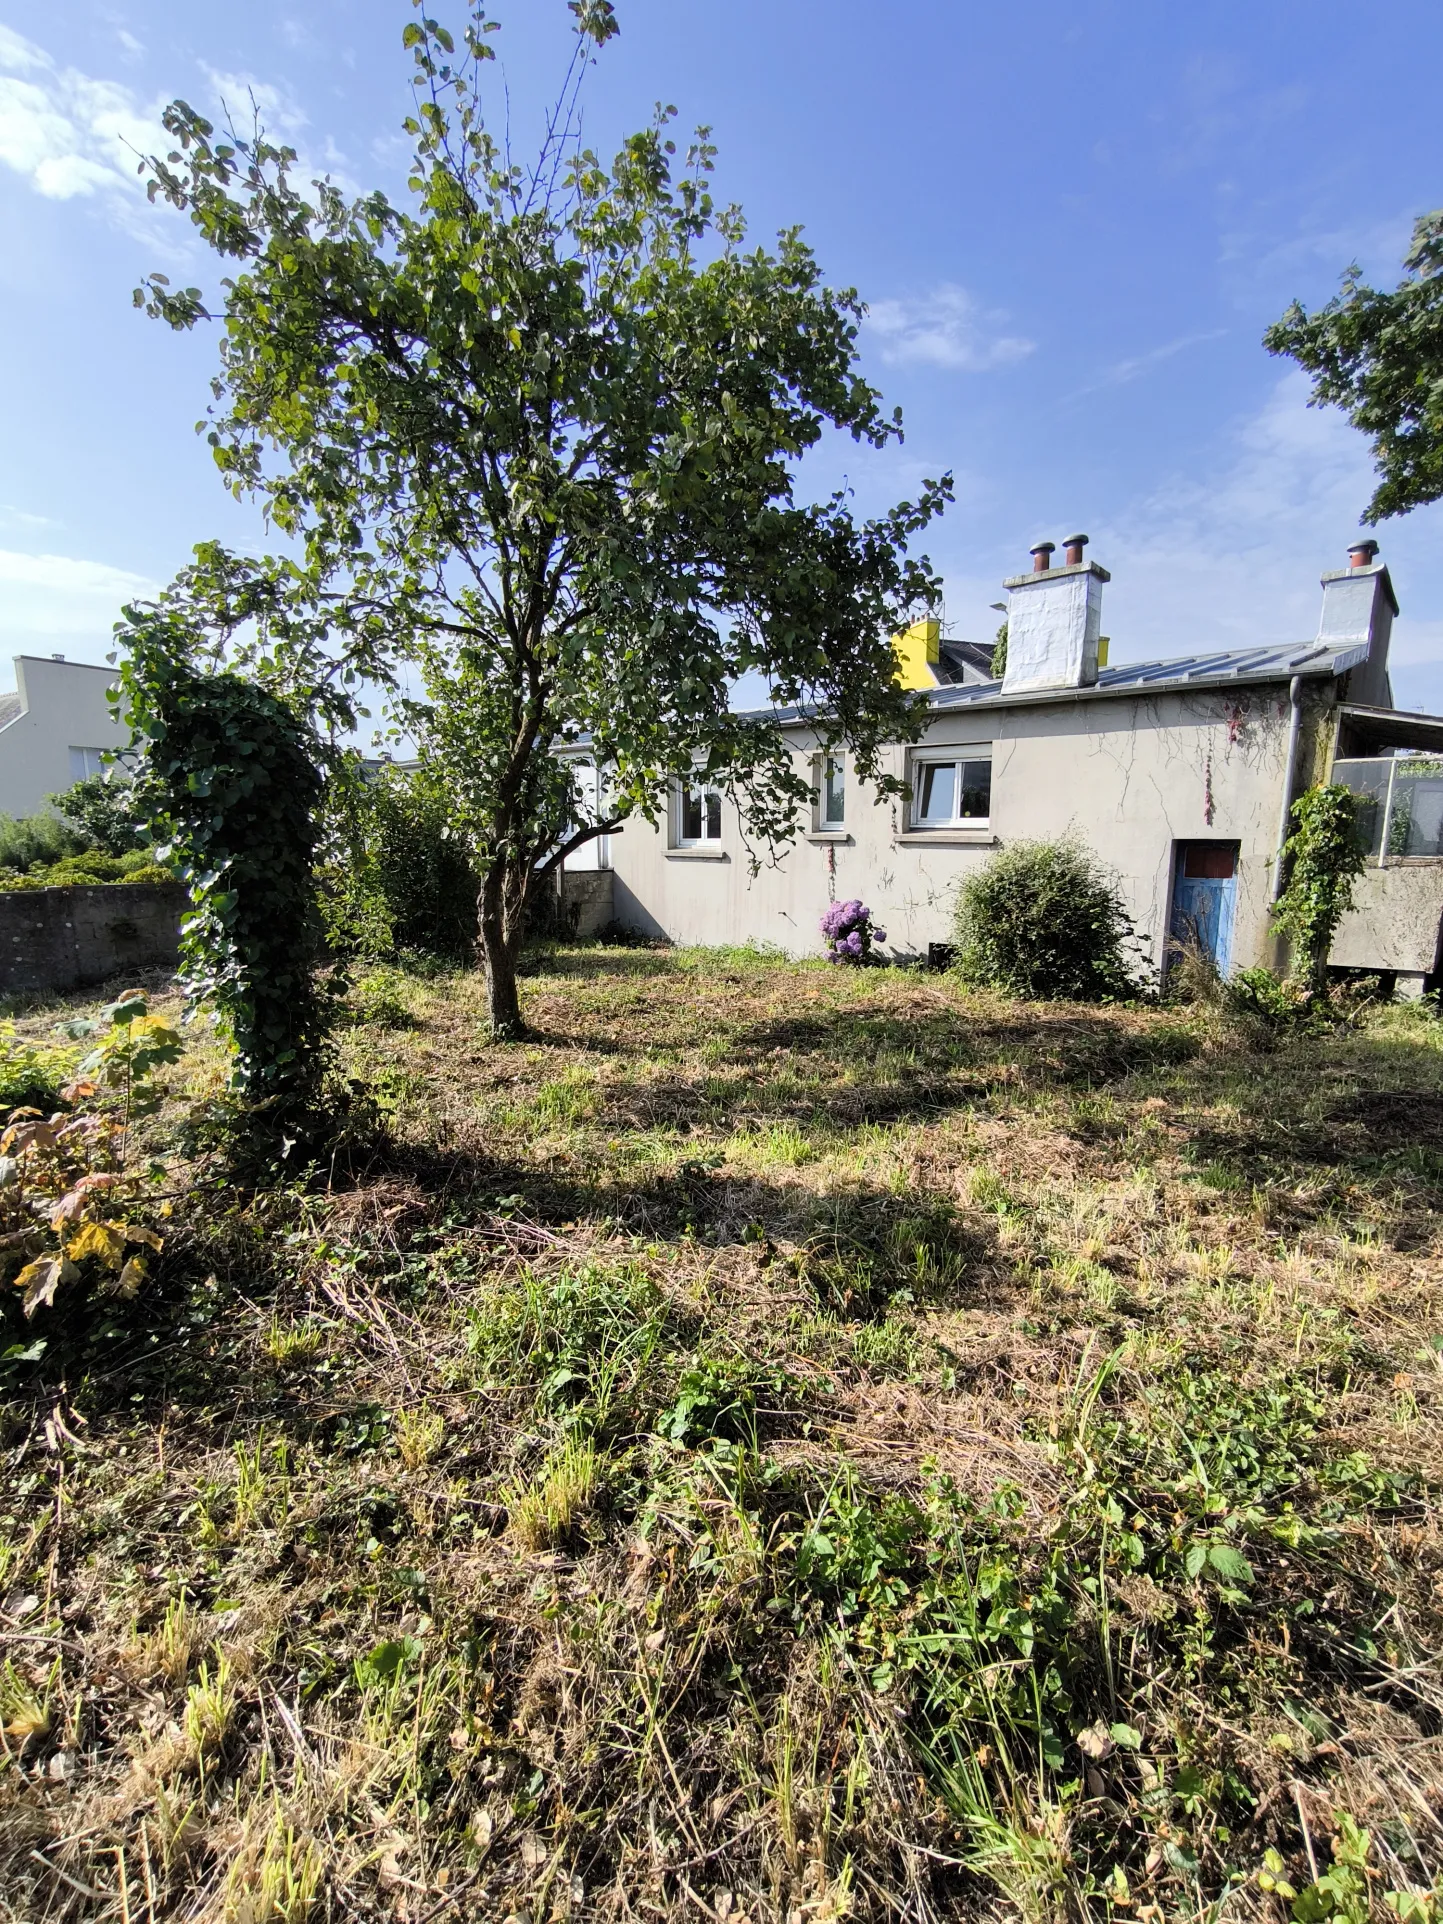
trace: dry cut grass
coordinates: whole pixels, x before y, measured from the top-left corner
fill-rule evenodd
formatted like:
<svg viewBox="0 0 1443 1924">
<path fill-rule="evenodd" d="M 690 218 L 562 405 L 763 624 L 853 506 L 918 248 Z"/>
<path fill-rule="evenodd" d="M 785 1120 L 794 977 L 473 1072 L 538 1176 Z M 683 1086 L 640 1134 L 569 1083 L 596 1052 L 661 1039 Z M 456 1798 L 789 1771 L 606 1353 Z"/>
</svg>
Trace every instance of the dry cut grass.
<svg viewBox="0 0 1443 1924">
<path fill-rule="evenodd" d="M 900 971 L 842 974 L 756 955 L 567 950 L 539 958 L 526 990 L 533 1041 L 487 1046 L 473 980 L 379 972 L 358 989 L 346 1063 L 389 1113 L 390 1144 L 348 1185 L 192 1201 L 152 1298 L 9 1366 L 0 1522 L 0 1918 L 153 1920 L 528 1919 L 1136 1918 L 1431 1917 L 1443 1861 L 1443 1535 L 1439 1535 L 1443 1057 L 1436 1023 L 1400 1010 L 1260 1056 L 1188 1011 L 1009 1006 Z"/>
</svg>

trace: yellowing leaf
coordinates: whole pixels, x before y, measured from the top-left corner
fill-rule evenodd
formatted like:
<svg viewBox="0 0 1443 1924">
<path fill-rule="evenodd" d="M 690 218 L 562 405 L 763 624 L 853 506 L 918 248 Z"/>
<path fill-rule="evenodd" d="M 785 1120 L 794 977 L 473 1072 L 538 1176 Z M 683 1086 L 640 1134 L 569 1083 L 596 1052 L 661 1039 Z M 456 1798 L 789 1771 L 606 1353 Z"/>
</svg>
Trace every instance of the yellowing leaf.
<svg viewBox="0 0 1443 1924">
<path fill-rule="evenodd" d="M 50 1724 L 50 1717 L 48 1712 L 33 1695 L 27 1693 L 16 1700 L 4 1726 L 6 1736 L 22 1743 L 47 1731 Z"/>
<path fill-rule="evenodd" d="M 145 1257 L 136 1256 L 129 1259 L 121 1270 L 116 1285 L 116 1292 L 127 1299 L 133 1297 L 138 1291 L 145 1278 L 147 1271 Z"/>
<path fill-rule="evenodd" d="M 75 1263 L 92 1256 L 113 1270 L 119 1268 L 127 1238 L 124 1226 L 107 1223 L 92 1222 L 84 1225 L 67 1246 L 67 1255 Z"/>
<path fill-rule="evenodd" d="M 158 1253 L 163 1247 L 163 1239 L 157 1232 L 145 1226 L 126 1223 L 114 1226 L 122 1231 L 127 1241 L 142 1243 Z"/>
<path fill-rule="evenodd" d="M 179 1031 L 159 1016 L 146 1016 L 131 1023 L 129 1032 L 133 1036 L 146 1036 L 151 1042 L 183 1049 L 183 1039 Z"/>
<path fill-rule="evenodd" d="M 27 1265 L 15 1279 L 15 1286 L 25 1292 L 22 1307 L 27 1318 L 32 1316 L 37 1308 L 52 1303 L 57 1289 L 75 1281 L 80 1276 L 76 1265 L 64 1256 L 53 1256 L 39 1259 Z"/>
</svg>

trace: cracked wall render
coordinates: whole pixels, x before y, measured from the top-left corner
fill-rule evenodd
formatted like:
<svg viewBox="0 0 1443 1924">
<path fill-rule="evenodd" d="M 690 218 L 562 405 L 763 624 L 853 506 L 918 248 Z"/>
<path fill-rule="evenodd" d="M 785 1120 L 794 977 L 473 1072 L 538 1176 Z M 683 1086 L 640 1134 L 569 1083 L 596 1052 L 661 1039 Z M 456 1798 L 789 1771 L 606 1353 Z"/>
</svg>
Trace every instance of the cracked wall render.
<svg viewBox="0 0 1443 1924">
<path fill-rule="evenodd" d="M 667 847 L 666 834 L 633 820 L 612 842 L 618 920 L 680 943 L 770 942 L 796 955 L 821 953 L 818 922 L 830 900 L 861 896 L 887 931 L 890 954 L 924 955 L 929 942 L 949 941 L 957 884 L 1000 844 L 1076 833 L 1117 872 L 1125 900 L 1159 971 L 1163 959 L 1175 842 L 1224 839 L 1240 844 L 1233 958 L 1236 967 L 1276 959 L 1267 914 L 1286 748 L 1288 704 L 1286 685 L 1245 689 L 1169 692 L 1134 698 L 1097 698 L 937 712 L 924 737 L 927 749 L 991 743 L 993 758 L 992 814 L 985 836 L 898 838 L 904 804 L 848 782 L 846 840 L 828 843 L 801 836 L 776 862 L 751 875 L 735 811 L 726 807 L 719 855 L 700 858 Z M 816 746 L 808 730 L 788 730 L 804 771 Z M 906 750 L 894 750 L 892 771 L 905 775 Z"/>
</svg>

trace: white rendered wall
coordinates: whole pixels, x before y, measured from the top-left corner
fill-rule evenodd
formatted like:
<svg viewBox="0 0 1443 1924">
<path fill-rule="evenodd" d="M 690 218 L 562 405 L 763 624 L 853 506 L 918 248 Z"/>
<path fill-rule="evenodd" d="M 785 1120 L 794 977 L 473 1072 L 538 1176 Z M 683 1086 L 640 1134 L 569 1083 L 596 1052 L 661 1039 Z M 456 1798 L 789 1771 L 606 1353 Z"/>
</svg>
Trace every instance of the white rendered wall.
<svg viewBox="0 0 1443 1924">
<path fill-rule="evenodd" d="M 924 955 L 929 942 L 949 941 L 957 884 L 1002 844 L 1075 832 L 1117 871 L 1129 908 L 1159 969 L 1163 960 L 1175 841 L 1229 839 L 1240 845 L 1233 957 L 1235 967 L 1273 959 L 1267 911 L 1286 748 L 1288 692 L 1281 686 L 1238 691 L 1073 699 L 937 715 L 925 746 L 991 744 L 993 761 L 990 828 L 982 834 L 901 835 L 903 803 L 867 795 L 848 774 L 846 835 L 840 841 L 800 836 L 777 864 L 751 876 L 734 810 L 726 808 L 719 853 L 668 850 L 665 834 L 633 820 L 612 841 L 617 920 L 685 945 L 769 941 L 799 956 L 822 953 L 817 923 L 831 899 L 863 898 L 887 933 L 888 953 Z M 809 766 L 813 741 L 801 729 L 794 731 L 800 766 Z M 893 773 L 905 776 L 905 751 L 894 752 Z"/>
<path fill-rule="evenodd" d="M 1443 920 L 1443 861 L 1419 860 L 1391 861 L 1381 867 L 1371 867 L 1357 880 L 1351 909 L 1339 925 L 1329 958 L 1334 966 L 1396 970 L 1421 976 L 1432 972 L 1437 959 Z"/>
<path fill-rule="evenodd" d="M 35 657 L 15 658 L 16 684 L 24 709 L 0 730 L 0 815 L 21 816 L 38 812 L 49 794 L 62 792 L 72 785 L 70 748 L 124 749 L 131 733 L 111 719 L 106 693 L 116 681 L 115 669 Z"/>
</svg>

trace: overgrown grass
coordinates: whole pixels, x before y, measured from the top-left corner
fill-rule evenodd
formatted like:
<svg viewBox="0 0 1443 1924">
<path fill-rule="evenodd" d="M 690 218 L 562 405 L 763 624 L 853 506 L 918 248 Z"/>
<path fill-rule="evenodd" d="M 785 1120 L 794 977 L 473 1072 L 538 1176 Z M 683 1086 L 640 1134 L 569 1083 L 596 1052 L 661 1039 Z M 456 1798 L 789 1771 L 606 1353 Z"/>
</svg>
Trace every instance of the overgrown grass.
<svg viewBox="0 0 1443 1924">
<path fill-rule="evenodd" d="M 488 1045 L 478 984 L 387 969 L 357 987 L 346 1064 L 391 1113 L 393 1146 L 350 1187 L 181 1201 L 152 1297 L 8 1370 L 0 1563 L 2 1916 L 174 1919 L 935 1918 L 1431 1918 L 1443 1858 L 1439 1534 L 1443 1035 L 1426 1015 L 1381 1009 L 1356 1029 L 1251 1053 L 1210 1014 L 997 1003 L 916 974 L 826 971 L 764 954 L 555 949 L 525 979 L 531 1040 Z"/>
</svg>

